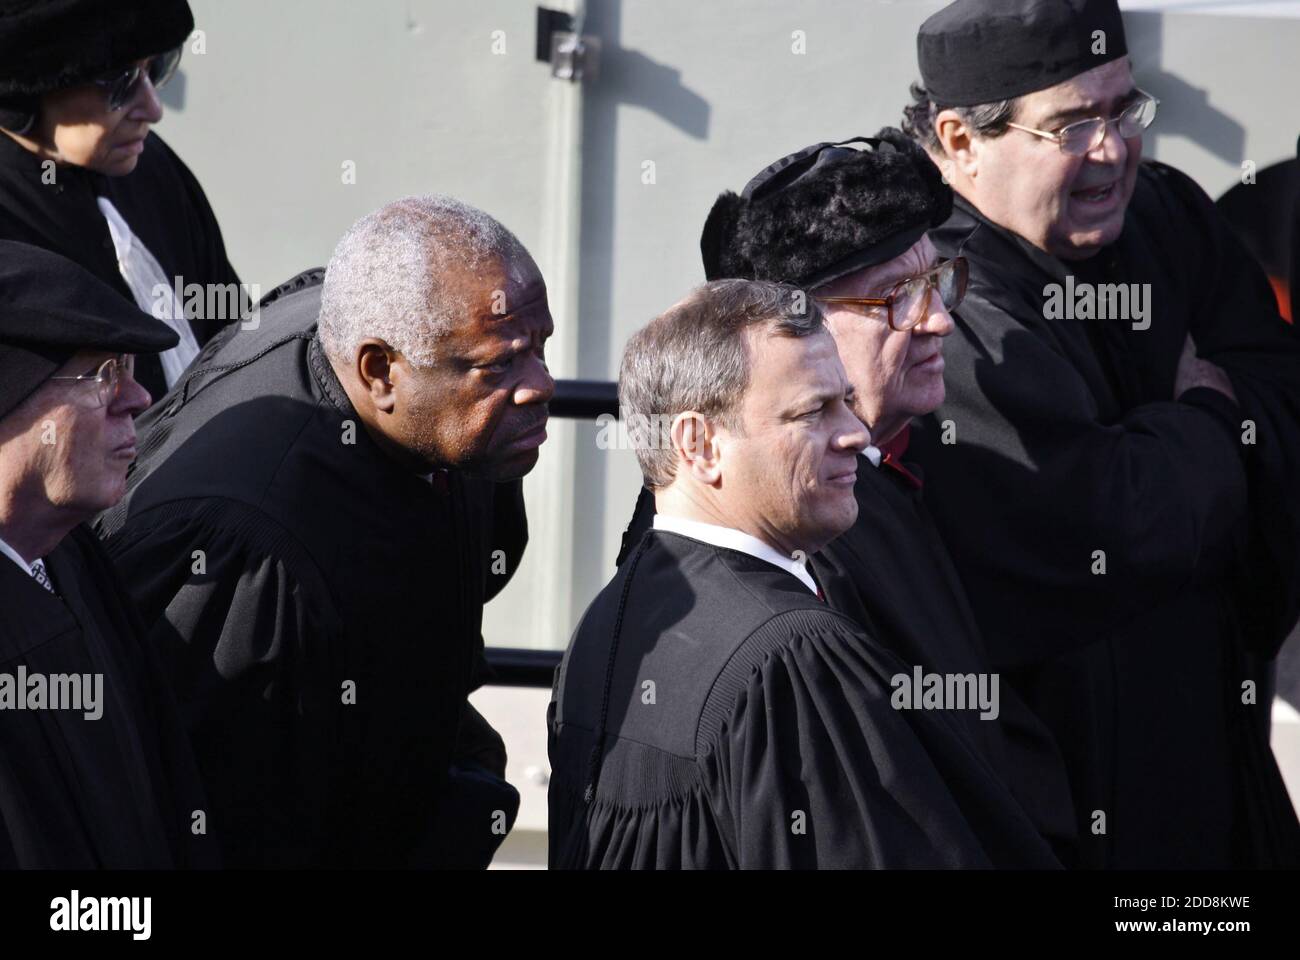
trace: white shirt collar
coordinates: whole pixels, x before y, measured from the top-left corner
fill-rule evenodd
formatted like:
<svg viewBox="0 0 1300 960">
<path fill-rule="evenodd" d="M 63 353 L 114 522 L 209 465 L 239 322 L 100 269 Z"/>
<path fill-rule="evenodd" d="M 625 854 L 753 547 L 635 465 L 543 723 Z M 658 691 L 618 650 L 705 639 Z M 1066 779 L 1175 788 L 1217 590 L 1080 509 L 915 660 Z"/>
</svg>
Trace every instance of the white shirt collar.
<svg viewBox="0 0 1300 960">
<path fill-rule="evenodd" d="M 22 570 L 30 576 L 34 576 L 33 564 L 27 562 L 9 545 L 2 539 L 0 539 L 0 553 L 2 553 L 20 566 Z"/>
<path fill-rule="evenodd" d="M 656 513 L 653 522 L 653 528 L 681 535 L 712 545 L 745 553 L 767 562 L 796 576 L 812 593 L 817 594 L 817 587 L 807 570 L 803 560 L 784 556 L 761 540 L 739 530 L 679 517 Z"/>
<path fill-rule="evenodd" d="M 864 450 L 862 455 L 868 459 L 874 467 L 878 468 L 882 461 L 882 454 L 878 447 L 869 444 Z"/>
</svg>

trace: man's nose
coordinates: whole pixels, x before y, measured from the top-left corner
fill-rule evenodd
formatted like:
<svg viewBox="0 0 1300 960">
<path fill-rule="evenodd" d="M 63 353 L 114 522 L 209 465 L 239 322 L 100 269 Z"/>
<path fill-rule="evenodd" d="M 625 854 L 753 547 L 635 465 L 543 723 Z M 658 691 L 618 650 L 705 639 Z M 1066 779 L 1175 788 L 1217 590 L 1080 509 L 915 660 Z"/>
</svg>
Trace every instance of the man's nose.
<svg viewBox="0 0 1300 960">
<path fill-rule="evenodd" d="M 1102 141 L 1095 149 L 1087 154 L 1088 159 L 1096 163 L 1111 165 L 1122 165 L 1127 161 L 1128 143 L 1120 136 L 1117 123 L 1107 123 Z"/>
<path fill-rule="evenodd" d="M 515 389 L 513 398 L 516 405 L 545 404 L 551 400 L 555 391 L 555 382 L 544 362 L 539 358 L 532 358 L 528 374 Z"/>
<path fill-rule="evenodd" d="M 929 298 L 924 308 L 925 312 L 922 319 L 913 330 L 915 334 L 945 337 L 954 331 L 955 325 L 947 308 L 937 290 L 932 287 L 929 291 Z"/>
<path fill-rule="evenodd" d="M 846 403 L 840 405 L 840 419 L 836 426 L 832 445 L 837 450 L 861 453 L 870 443 L 870 431 L 857 417 Z"/>
<path fill-rule="evenodd" d="M 129 374 L 123 374 L 123 379 L 120 381 L 117 394 L 110 404 L 110 412 L 118 415 L 127 414 L 133 417 L 145 411 L 152 404 L 152 398 L 148 391 Z"/>
</svg>

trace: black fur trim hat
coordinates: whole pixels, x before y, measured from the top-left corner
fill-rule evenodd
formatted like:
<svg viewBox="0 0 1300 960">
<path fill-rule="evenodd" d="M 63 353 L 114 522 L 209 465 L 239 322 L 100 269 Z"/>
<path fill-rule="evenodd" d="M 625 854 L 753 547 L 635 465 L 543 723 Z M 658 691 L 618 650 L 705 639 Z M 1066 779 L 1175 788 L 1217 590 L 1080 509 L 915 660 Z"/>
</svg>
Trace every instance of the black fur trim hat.
<svg viewBox="0 0 1300 960">
<path fill-rule="evenodd" d="M 41 94 L 82 84 L 104 73 L 179 46 L 194 29 L 193 14 L 185 0 L 0 0 L 0 125 L 19 133 L 30 122 Z"/>
<path fill-rule="evenodd" d="M 859 137 L 837 143 L 818 143 L 774 162 L 752 179 L 739 195 L 729 191 L 720 195 L 709 213 L 700 239 L 706 279 L 735 278 L 791 283 L 810 289 L 862 268 L 886 262 L 907 250 L 929 229 L 947 221 L 952 209 L 952 192 L 926 153 L 901 131 L 887 127 L 871 138 Z"/>
</svg>

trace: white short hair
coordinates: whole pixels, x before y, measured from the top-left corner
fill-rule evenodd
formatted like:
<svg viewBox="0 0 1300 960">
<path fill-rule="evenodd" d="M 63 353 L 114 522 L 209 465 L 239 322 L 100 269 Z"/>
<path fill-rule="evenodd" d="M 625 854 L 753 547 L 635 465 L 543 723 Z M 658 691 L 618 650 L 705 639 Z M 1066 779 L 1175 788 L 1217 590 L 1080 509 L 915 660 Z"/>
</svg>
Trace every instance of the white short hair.
<svg viewBox="0 0 1300 960">
<path fill-rule="evenodd" d="M 379 337 L 418 366 L 430 366 L 436 361 L 438 341 L 465 317 L 467 305 L 441 282 L 448 267 L 473 270 L 493 261 L 512 262 L 528 255 L 515 236 L 487 213 L 446 195 L 410 196 L 385 205 L 356 222 L 338 242 L 325 273 L 318 325 L 319 335 L 329 357 L 350 361 L 362 340 Z"/>
</svg>

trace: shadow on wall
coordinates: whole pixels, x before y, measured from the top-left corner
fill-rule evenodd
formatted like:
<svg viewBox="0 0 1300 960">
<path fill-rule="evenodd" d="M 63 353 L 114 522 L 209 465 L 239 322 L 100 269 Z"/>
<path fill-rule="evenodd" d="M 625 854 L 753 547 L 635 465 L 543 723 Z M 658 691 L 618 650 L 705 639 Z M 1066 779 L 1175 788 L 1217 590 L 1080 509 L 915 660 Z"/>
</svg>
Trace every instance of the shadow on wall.
<svg viewBox="0 0 1300 960">
<path fill-rule="evenodd" d="M 1163 101 L 1158 123 L 1149 134 L 1155 144 L 1162 137 L 1187 138 L 1203 146 L 1221 159 L 1234 166 L 1240 165 L 1245 147 L 1246 132 L 1243 126 L 1227 114 L 1210 104 L 1209 90 L 1162 69 L 1166 18 L 1158 13 L 1127 13 L 1124 17 L 1129 55 L 1137 85 L 1154 93 Z"/>
<path fill-rule="evenodd" d="M 628 106 L 646 110 L 697 140 L 707 140 L 712 112 L 709 102 L 681 82 L 681 71 L 621 45 L 622 3 L 591 4 L 583 32 L 598 36 L 602 42 L 600 76 L 585 92 L 583 108 L 583 182 L 581 236 L 582 279 L 578 313 L 584 320 L 578 376 L 604 379 L 609 369 L 617 369 L 619 344 L 612 343 L 613 269 L 612 251 L 619 176 L 617 157 L 619 113 Z M 575 458 L 575 472 L 592 491 L 605 488 L 610 457 L 593 443 L 578 443 Z M 578 591 L 581 584 L 606 583 L 613 571 L 599 566 L 601 551 L 575 551 L 572 581 Z M 574 543 L 595 544 L 605 535 L 601 511 L 577 509 L 574 516 Z M 609 506 L 621 517 L 630 516 L 636 493 L 629 490 L 626 502 L 614 498 Z M 592 597 L 584 593 L 573 597 L 574 609 L 584 609 Z"/>
</svg>

